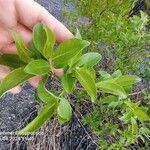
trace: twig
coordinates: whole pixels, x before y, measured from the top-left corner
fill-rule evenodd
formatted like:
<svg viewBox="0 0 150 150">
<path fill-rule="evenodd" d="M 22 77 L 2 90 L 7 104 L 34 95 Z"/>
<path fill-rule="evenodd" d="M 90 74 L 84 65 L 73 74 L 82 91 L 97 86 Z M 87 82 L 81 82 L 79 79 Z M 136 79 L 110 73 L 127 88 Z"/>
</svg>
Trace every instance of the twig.
<svg viewBox="0 0 150 150">
<path fill-rule="evenodd" d="M 74 112 L 73 112 L 79 123 L 87 135 L 98 148 L 98 144 L 96 143 L 88 132 L 79 119 L 76 113 Z M 78 112 L 79 114 L 79 111 Z M 80 114 L 81 114 L 81 113 L 80 112 Z"/>
<path fill-rule="evenodd" d="M 89 135 L 85 135 L 87 136 L 84 136 L 78 145 L 76 149 L 77 150 L 79 149 L 80 144 L 82 144 L 83 140 Z"/>
<path fill-rule="evenodd" d="M 144 91 L 148 89 L 149 89 L 149 87 L 142 90 L 143 91 L 135 92 L 127 95 L 132 96 L 140 94 Z"/>
</svg>

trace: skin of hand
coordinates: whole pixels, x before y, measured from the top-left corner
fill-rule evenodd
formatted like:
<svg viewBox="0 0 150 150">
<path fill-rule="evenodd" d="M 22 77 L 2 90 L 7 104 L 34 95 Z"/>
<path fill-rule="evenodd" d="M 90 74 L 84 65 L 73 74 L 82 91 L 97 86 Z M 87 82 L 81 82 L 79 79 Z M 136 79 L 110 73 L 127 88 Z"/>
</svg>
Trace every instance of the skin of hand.
<svg viewBox="0 0 150 150">
<path fill-rule="evenodd" d="M 0 53 L 3 53 L 12 54 L 16 53 L 16 49 L 14 41 L 12 37 L 12 32 L 18 32 L 21 36 L 26 44 L 28 45 L 31 43 L 32 39 L 32 29 L 35 24 L 39 22 L 40 22 L 48 26 L 54 33 L 56 37 L 57 42 L 62 42 L 73 37 L 72 33 L 61 23 L 55 18 L 43 7 L 36 2 L 32 0 L 0 0 Z M 4 79 L 4 77 L 11 71 L 8 67 L 0 65 L 0 81 Z M 38 76 L 29 80 L 30 84 L 35 87 L 37 87 L 38 83 L 41 79 L 42 78 Z M 63 69 L 53 69 L 53 73 L 57 76 L 61 76 L 63 73 Z M 20 92 L 21 89 L 19 85 L 11 90 L 11 92 L 16 93 Z"/>
</svg>

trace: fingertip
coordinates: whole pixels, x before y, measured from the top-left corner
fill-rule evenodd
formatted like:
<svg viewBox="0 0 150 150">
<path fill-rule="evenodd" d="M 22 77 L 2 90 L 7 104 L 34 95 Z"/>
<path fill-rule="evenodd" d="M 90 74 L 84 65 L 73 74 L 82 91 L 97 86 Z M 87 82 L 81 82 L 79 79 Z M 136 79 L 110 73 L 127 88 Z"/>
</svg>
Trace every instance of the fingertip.
<svg viewBox="0 0 150 150">
<path fill-rule="evenodd" d="M 1 65 L 0 66 L 0 81 L 4 79 L 9 73 L 11 71 L 9 67 Z"/>
<path fill-rule="evenodd" d="M 19 94 L 17 93 L 21 92 L 21 87 L 19 86 L 17 86 L 13 88 L 9 91 L 14 94 Z"/>
<path fill-rule="evenodd" d="M 53 68 L 53 74 L 58 77 L 60 77 L 64 74 L 64 70 L 61 68 L 62 69 L 57 69 Z"/>
<path fill-rule="evenodd" d="M 66 26 L 59 21 L 46 10 L 43 8 L 42 9 L 41 14 L 38 19 L 38 20 L 49 27 L 54 33 L 56 37 L 56 41 L 60 43 L 66 40 L 73 38 L 74 36 L 66 27 Z"/>
<path fill-rule="evenodd" d="M 54 33 L 55 31 L 57 41 L 60 43 L 66 40 L 72 39 L 74 36 L 66 27 L 62 25 L 62 27 L 58 27 L 54 29 Z M 61 31 L 61 32 L 60 33 L 60 31 Z"/>
<path fill-rule="evenodd" d="M 17 51 L 16 47 L 14 43 L 12 43 L 6 46 L 1 49 L 1 52 L 5 54 L 16 54 L 17 52 Z"/>
<path fill-rule="evenodd" d="M 39 81 L 43 79 L 41 76 L 36 76 L 32 78 L 29 80 L 29 83 L 35 88 L 37 88 L 39 83 Z"/>
<path fill-rule="evenodd" d="M 70 30 L 65 27 L 67 26 L 65 26 L 57 20 L 55 24 L 54 32 L 56 36 L 57 42 L 61 43 L 62 42 L 66 40 L 74 38 L 74 35 L 69 31 Z"/>
</svg>

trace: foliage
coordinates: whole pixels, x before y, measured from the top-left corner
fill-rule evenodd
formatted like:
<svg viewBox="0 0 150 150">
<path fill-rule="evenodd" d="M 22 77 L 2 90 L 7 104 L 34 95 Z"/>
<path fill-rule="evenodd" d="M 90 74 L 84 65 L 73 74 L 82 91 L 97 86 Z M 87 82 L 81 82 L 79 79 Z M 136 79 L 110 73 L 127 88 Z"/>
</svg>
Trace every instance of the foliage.
<svg viewBox="0 0 150 150">
<path fill-rule="evenodd" d="M 46 26 L 39 23 L 40 24 L 35 25 L 33 35 L 33 40 L 32 47 L 34 44 L 34 50 L 26 46 L 20 36 L 16 33 L 13 34 L 17 46 L 18 54 L 18 61 L 23 61 L 22 66 L 17 69 L 15 64 L 14 68 L 16 68 L 1 82 L 0 87 L 0 93 L 1 95 L 15 86 L 24 82 L 30 78 L 34 76 L 40 75 L 44 78 L 40 82 L 37 89 L 37 93 L 38 101 L 44 105 L 39 112 L 38 116 L 24 128 L 17 133 L 21 134 L 26 135 L 36 131 L 50 118 L 54 115 L 56 115 L 60 124 L 64 124 L 70 120 L 72 115 L 72 108 L 67 98 L 69 94 L 76 90 L 77 80 L 92 99 L 90 100 L 95 104 L 100 101 L 97 98 L 98 90 L 103 93 L 109 93 L 116 96 L 119 106 L 124 103 L 130 110 L 130 105 L 133 105 L 131 110 L 132 118 L 137 119 L 136 116 L 142 122 L 143 122 L 149 119 L 145 109 L 144 109 L 137 104 L 125 100 L 130 98 L 127 91 L 128 87 L 133 87 L 131 86 L 141 80 L 136 76 L 128 75 L 122 75 L 120 71 L 115 72 L 113 76 L 105 77 L 106 73 L 103 72 L 103 77 L 98 82 L 95 77 L 96 71 L 95 73 L 94 66 L 101 60 L 101 55 L 97 53 L 91 52 L 82 55 L 82 50 L 88 46 L 89 42 L 81 39 L 80 34 L 73 39 L 65 41 L 59 45 L 57 49 L 53 50 L 53 47 L 55 43 L 55 39 L 54 35 L 50 29 Z M 63 90 L 57 91 L 59 94 L 52 93 L 52 92 L 47 90 L 45 86 L 48 76 L 51 76 L 53 71 L 52 68 L 59 68 L 61 67 L 65 68 L 64 75 L 59 79 L 62 83 Z M 5 54 L 0 57 L 3 58 L 7 58 L 8 54 L 6 56 Z M 1 59 L 8 62 L 2 64 L 9 64 L 10 62 L 5 59 Z M 139 109 L 132 110 L 134 107 Z M 131 111 L 127 110 L 128 114 Z M 12 55 L 8 57 L 13 57 Z M 120 100 L 122 103 L 120 104 Z"/>
<path fill-rule="evenodd" d="M 149 149 L 149 141 L 150 126 L 148 125 L 149 121 L 143 121 L 150 116 L 146 112 L 149 108 L 149 87 L 147 91 L 141 90 L 139 99 L 137 91 L 132 97 L 132 87 L 128 85 L 127 76 L 122 77 L 122 74 L 136 74 L 142 76 L 145 83 L 149 86 L 148 82 L 150 81 L 150 59 L 149 44 L 150 40 L 149 27 L 150 20 L 148 15 L 141 10 L 138 15 L 133 15 L 132 10 L 138 0 L 111 0 L 113 1 L 105 0 L 78 0 L 74 1 L 70 0 L 65 0 L 65 3 L 71 2 L 75 4 L 76 9 L 68 12 L 67 8 L 62 10 L 67 19 L 66 25 L 69 24 L 71 29 L 78 28 L 82 33 L 84 39 L 88 39 L 91 43 L 89 50 L 100 52 L 105 63 L 100 65 L 103 70 L 107 70 L 107 72 L 103 71 L 98 71 L 101 77 L 100 80 L 104 83 L 96 83 L 97 86 L 101 87 L 100 92 L 109 90 L 108 94 L 101 94 L 100 99 L 93 107 L 90 114 L 88 114 L 82 118 L 83 122 L 91 128 L 93 133 L 98 137 L 100 149 L 124 149 L 129 148 L 134 149 L 134 144 L 138 145 L 139 141 L 143 142 L 145 146 L 144 149 Z M 78 92 L 74 94 L 78 97 L 78 102 L 83 103 L 83 97 L 86 97 L 84 92 Z M 116 76 L 121 77 L 123 81 L 121 81 L 119 85 L 112 82 Z M 149 0 L 146 0 L 147 8 L 149 8 Z M 115 70 L 117 70 L 111 75 L 109 73 Z M 129 83 L 133 81 L 130 77 Z M 142 97 L 144 93 L 145 98 Z M 119 86 L 123 86 L 123 89 Z"/>
<path fill-rule="evenodd" d="M 83 0 L 79 1 L 75 1 L 78 10 L 75 15 L 71 11 L 72 15 L 72 21 L 70 21 L 71 16 L 70 11 L 67 15 L 67 11 L 63 10 L 68 18 L 69 18 L 69 22 L 72 26 L 73 23 L 82 31 L 83 38 L 90 40 L 92 44 L 90 48 L 93 49 L 97 48 L 97 51 L 101 52 L 103 56 L 107 57 L 104 51 L 109 51 L 108 57 L 113 59 L 111 62 L 116 69 L 120 69 L 124 73 L 128 73 L 130 72 L 135 73 L 139 73 L 138 67 L 142 62 L 144 65 L 150 56 L 146 50 L 148 49 L 148 44 L 150 40 L 149 32 L 146 27 L 149 25 L 149 16 L 145 13 L 141 11 L 139 16 L 133 15 L 135 16 L 130 16 L 130 15 L 135 4 L 136 0 L 133 1 L 129 0 L 122 1 L 118 0 L 112 0 L 111 2 L 108 0 L 91 0 L 87 1 Z M 83 23 L 82 25 L 76 16 L 84 16 L 90 19 L 88 25 L 83 25 L 87 23 Z"/>
<path fill-rule="evenodd" d="M 129 147 L 133 144 L 139 143 L 138 142 L 140 138 L 143 143 L 145 143 L 145 147 L 149 148 L 148 147 L 149 140 L 146 138 L 148 137 L 150 133 L 149 124 L 150 118 L 148 114 L 147 113 L 149 105 L 146 107 L 142 106 L 142 105 L 139 101 L 137 102 L 133 102 L 132 94 L 128 94 L 132 91 L 130 89 L 131 84 L 135 82 L 135 80 L 132 80 L 132 77 L 129 78 L 125 78 L 129 81 L 127 84 L 127 81 L 121 82 L 121 84 L 126 86 L 124 87 L 126 92 L 129 96 L 125 99 L 118 99 L 120 98 L 114 95 L 109 95 L 105 94 L 101 96 L 97 103 L 93 106 L 93 111 L 82 118 L 82 122 L 85 124 L 88 124 L 91 128 L 94 134 L 98 137 L 99 141 L 100 148 L 103 149 L 121 149 Z M 100 79 L 104 81 L 110 81 L 116 79 L 112 76 L 117 73 L 115 73 L 111 75 L 106 72 L 104 76 L 104 70 L 103 72 Z M 149 94 L 148 95 L 145 91 L 145 100 L 147 99 L 150 103 Z M 121 74 L 117 79 L 124 77 Z M 108 78 L 109 75 L 109 80 Z"/>
</svg>

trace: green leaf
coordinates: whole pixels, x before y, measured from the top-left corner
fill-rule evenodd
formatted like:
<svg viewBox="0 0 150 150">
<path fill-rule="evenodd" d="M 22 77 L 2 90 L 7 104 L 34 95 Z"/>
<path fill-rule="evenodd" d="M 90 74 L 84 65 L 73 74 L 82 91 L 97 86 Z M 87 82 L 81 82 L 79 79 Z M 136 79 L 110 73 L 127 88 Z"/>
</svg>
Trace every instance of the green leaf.
<svg viewBox="0 0 150 150">
<path fill-rule="evenodd" d="M 81 57 L 76 65 L 76 66 L 80 67 L 84 65 L 85 66 L 88 68 L 90 68 L 97 64 L 101 59 L 101 55 L 98 53 L 94 52 L 91 52 L 87 53 L 81 56 Z"/>
<path fill-rule="evenodd" d="M 76 67 L 75 66 L 76 64 L 80 58 L 82 54 L 82 51 L 77 54 L 72 58 L 68 61 L 68 64 L 70 68 Z"/>
<path fill-rule="evenodd" d="M 139 101 L 135 103 L 136 102 L 131 102 L 130 98 L 129 101 L 125 101 L 125 104 L 132 110 L 137 109 L 139 107 L 140 103 Z"/>
<path fill-rule="evenodd" d="M 39 97 L 37 91 L 36 91 L 34 95 L 34 99 L 39 102 L 43 102 Z"/>
<path fill-rule="evenodd" d="M 121 76 L 115 79 L 115 82 L 118 84 L 124 86 L 122 87 L 129 86 L 130 86 L 141 81 L 142 80 L 138 77 L 133 75 L 124 75 L 122 76 Z"/>
<path fill-rule="evenodd" d="M 113 82 L 123 87 L 126 92 L 127 93 L 131 93 L 132 91 L 132 85 L 140 81 L 141 79 L 136 76 L 130 75 L 123 75 L 122 77 L 122 72 L 121 74 L 120 70 L 115 71 L 112 75 L 111 77 L 111 75 L 104 71 L 100 71 L 99 73 L 100 73 L 102 77 L 101 78 L 102 81 L 105 80 L 111 79 L 109 81 Z"/>
<path fill-rule="evenodd" d="M 150 120 L 150 118 L 147 113 L 140 108 L 136 108 L 138 109 L 134 109 L 133 112 L 134 115 L 137 116 L 138 119 L 142 121 L 146 121 Z"/>
<path fill-rule="evenodd" d="M 104 92 L 107 93 L 113 94 L 119 96 L 120 99 L 125 99 L 127 96 L 125 91 L 122 86 L 119 85 L 115 83 L 110 80 L 105 80 L 107 81 L 103 81 L 99 82 L 96 84 L 97 88 L 98 88 Z"/>
<path fill-rule="evenodd" d="M 33 42 L 35 46 L 36 49 L 47 59 L 51 58 L 52 57 L 53 47 L 55 43 L 55 38 L 54 34 L 47 26 L 43 25 L 40 23 L 38 23 L 38 24 L 34 26 L 33 31 Z"/>
<path fill-rule="evenodd" d="M 57 118 L 60 124 L 62 125 L 66 123 L 67 122 L 69 122 L 67 120 L 62 118 L 59 116 L 57 116 Z"/>
<path fill-rule="evenodd" d="M 138 127 L 137 122 L 132 116 L 131 120 L 132 128 L 132 134 L 137 134 L 138 130 Z"/>
<path fill-rule="evenodd" d="M 75 38 L 80 39 L 82 39 L 82 37 L 79 30 L 77 29 L 76 31 Z"/>
<path fill-rule="evenodd" d="M 43 56 L 48 59 L 52 57 L 53 48 L 55 43 L 55 38 L 54 34 L 48 27 L 44 26 L 43 27 L 46 33 L 46 41 L 44 47 L 42 51 Z"/>
<path fill-rule="evenodd" d="M 134 103 L 130 101 L 126 101 L 125 103 L 130 109 L 134 115 L 135 116 L 139 119 L 139 120 L 144 121 L 150 120 L 150 118 L 147 113 L 148 109 L 146 107 L 142 107 L 138 106 L 140 105 L 140 102 L 138 102 Z"/>
<path fill-rule="evenodd" d="M 123 86 L 123 87 L 127 94 L 128 94 L 132 93 L 133 87 L 131 86 Z"/>
<path fill-rule="evenodd" d="M 33 42 L 36 49 L 40 52 L 42 52 L 42 51 L 44 48 L 46 40 L 47 40 L 45 31 L 42 24 L 40 23 L 39 23 L 35 25 L 33 29 Z"/>
<path fill-rule="evenodd" d="M 7 91 L 11 89 L 20 84 L 21 84 L 30 78 L 34 76 L 32 75 L 30 75 L 25 72 L 24 71 L 24 67 L 23 67 L 16 69 L 11 72 L 4 78 L 0 84 L 0 96 L 2 96 L 2 94 L 3 94 Z"/>
<path fill-rule="evenodd" d="M 58 101 L 58 97 L 56 96 L 45 88 L 46 80 L 45 78 L 43 81 L 42 79 L 39 83 L 37 90 L 37 94 L 39 98 L 40 99 L 45 103 L 49 104 L 49 106 L 54 104 L 55 103 L 59 102 Z"/>
<path fill-rule="evenodd" d="M 86 47 L 89 46 L 90 43 L 87 41 L 79 39 L 69 39 L 71 40 L 67 40 L 59 45 L 58 49 L 56 50 L 53 56 L 53 60 L 56 67 L 63 67 L 63 66 L 68 64 L 69 60 L 71 59 L 79 53 Z"/>
<path fill-rule="evenodd" d="M 95 101 L 97 97 L 96 88 L 95 82 L 94 80 L 85 68 L 76 68 L 75 73 L 76 78 L 78 79 L 80 83 L 84 88 L 90 96 L 93 103 Z"/>
<path fill-rule="evenodd" d="M 38 130 L 45 122 L 53 116 L 57 107 L 57 104 L 54 104 L 50 106 L 48 105 L 44 106 L 40 112 L 39 112 L 37 117 L 24 128 L 17 132 L 18 134 L 22 135 L 26 135 L 31 134 Z"/>
<path fill-rule="evenodd" d="M 107 96 L 102 99 L 101 100 L 103 104 L 109 104 L 109 103 L 118 101 L 118 97 L 117 97 L 113 95 L 108 95 L 110 96 Z"/>
<path fill-rule="evenodd" d="M 113 78 L 112 77 L 109 73 L 108 73 L 105 71 L 99 71 L 100 77 L 101 75 L 100 80 L 103 81 Z"/>
<path fill-rule="evenodd" d="M 71 93 L 73 91 L 74 85 L 74 80 L 72 76 L 70 75 L 72 74 L 64 74 L 61 78 L 61 82 L 64 89 L 67 93 Z"/>
<path fill-rule="evenodd" d="M 144 134 L 150 134 L 150 129 L 146 127 L 141 127 L 140 130 L 141 133 Z"/>
<path fill-rule="evenodd" d="M 114 78 L 122 76 L 122 74 L 121 70 L 116 70 L 112 75 L 113 79 Z"/>
<path fill-rule="evenodd" d="M 34 58 L 37 59 L 41 59 L 42 57 L 41 53 L 37 50 L 33 42 L 33 40 L 29 48 L 34 54 Z"/>
<path fill-rule="evenodd" d="M 94 68 L 87 68 L 87 72 L 90 74 L 93 79 L 97 78 L 96 77 L 96 72 Z"/>
<path fill-rule="evenodd" d="M 16 69 L 14 68 L 18 68 L 26 65 L 27 64 L 20 60 L 21 59 L 17 56 L 19 55 L 13 54 L 4 54 L 0 55 L 0 64 L 3 65 Z"/>
<path fill-rule="evenodd" d="M 108 107 L 109 108 L 113 108 L 120 107 L 123 103 L 123 101 L 117 100 L 119 101 L 114 101 L 109 104 Z"/>
<path fill-rule="evenodd" d="M 69 102 L 67 102 L 69 101 L 63 98 L 60 100 L 60 102 L 57 109 L 57 113 L 59 117 L 65 121 L 64 123 L 69 121 L 71 119 L 72 115 L 72 107 L 71 107 Z"/>
<path fill-rule="evenodd" d="M 26 46 L 22 39 L 18 33 L 14 32 L 13 35 L 14 40 L 17 48 L 17 51 L 18 55 L 22 61 L 27 62 L 28 62 L 33 58 L 30 58 L 34 55 L 33 54 Z"/>
<path fill-rule="evenodd" d="M 135 116 L 134 115 L 132 112 L 132 111 L 127 111 L 129 112 L 124 113 L 122 117 L 119 119 L 125 122 L 126 123 L 127 123 L 132 120 L 130 119 Z"/>
<path fill-rule="evenodd" d="M 37 59 L 39 60 L 33 60 L 25 67 L 24 71 L 28 73 L 28 74 L 39 75 L 43 75 L 48 74 L 48 73 L 50 70 L 50 66 L 48 62 L 42 59 Z"/>
</svg>

